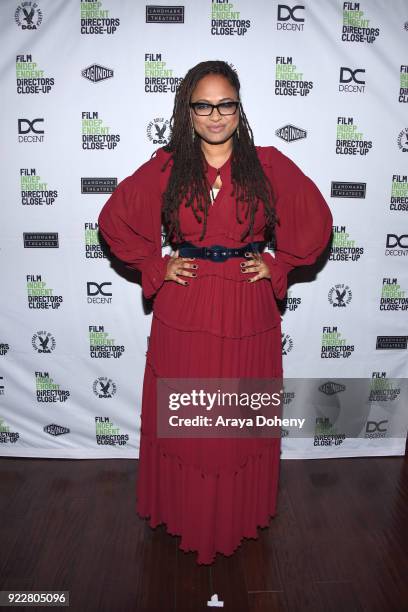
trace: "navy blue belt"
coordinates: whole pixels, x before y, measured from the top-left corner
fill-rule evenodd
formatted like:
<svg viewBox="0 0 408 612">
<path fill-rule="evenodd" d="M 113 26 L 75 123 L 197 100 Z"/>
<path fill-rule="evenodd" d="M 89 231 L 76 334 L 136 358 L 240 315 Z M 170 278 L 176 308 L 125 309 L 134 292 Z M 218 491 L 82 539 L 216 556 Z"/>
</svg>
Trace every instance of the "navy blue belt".
<svg viewBox="0 0 408 612">
<path fill-rule="evenodd" d="M 222 262 L 231 257 L 245 257 L 245 252 L 261 252 L 266 244 L 263 240 L 258 242 L 252 242 L 240 248 L 233 248 L 220 245 L 212 245 L 208 247 L 197 247 L 191 243 L 188 242 L 184 242 L 174 247 L 179 250 L 179 256 L 184 257 L 192 257 L 204 259 L 208 259 L 215 262 Z"/>
</svg>

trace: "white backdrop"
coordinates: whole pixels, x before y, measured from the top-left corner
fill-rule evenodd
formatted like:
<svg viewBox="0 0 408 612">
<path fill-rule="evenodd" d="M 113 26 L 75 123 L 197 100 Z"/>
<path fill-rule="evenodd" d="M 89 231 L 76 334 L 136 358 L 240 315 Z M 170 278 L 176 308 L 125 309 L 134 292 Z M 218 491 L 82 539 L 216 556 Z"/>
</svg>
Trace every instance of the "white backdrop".
<svg viewBox="0 0 408 612">
<path fill-rule="evenodd" d="M 99 247 L 96 219 L 113 186 L 140 166 L 168 137 L 175 87 L 187 70 L 201 60 L 222 59 L 234 65 L 241 79 L 243 103 L 258 145 L 274 145 L 291 158 L 316 182 L 334 214 L 334 244 L 328 263 L 306 283 L 295 277 L 283 318 L 285 376 L 318 379 L 320 385 L 337 377 L 373 379 L 372 387 L 392 389 L 370 404 L 370 412 L 359 437 L 329 436 L 333 423 L 316 419 L 316 436 L 308 439 L 283 438 L 283 458 L 403 454 L 407 422 L 398 390 L 407 377 L 408 131 L 408 4 L 407 0 L 350 2 L 319 0 L 284 5 L 274 0 L 238 0 L 233 3 L 185 0 L 181 6 L 150 5 L 134 0 L 83 2 L 76 0 L 42 0 L 35 2 L 4 0 L 0 4 L 2 51 L 0 62 L 2 92 L 1 133 L 3 184 L 0 263 L 3 288 L 0 299 L 0 454 L 15 456 L 88 458 L 138 456 L 142 381 L 151 316 L 142 300 L 140 285 L 115 271 Z M 322 344 L 330 345 L 329 355 L 341 351 L 341 357 L 322 357 Z M 306 408 L 300 390 L 295 396 L 299 413 Z M 93 347 L 97 343 L 114 346 L 104 355 Z M 334 347 L 343 345 L 353 347 L 348 352 Z"/>
</svg>

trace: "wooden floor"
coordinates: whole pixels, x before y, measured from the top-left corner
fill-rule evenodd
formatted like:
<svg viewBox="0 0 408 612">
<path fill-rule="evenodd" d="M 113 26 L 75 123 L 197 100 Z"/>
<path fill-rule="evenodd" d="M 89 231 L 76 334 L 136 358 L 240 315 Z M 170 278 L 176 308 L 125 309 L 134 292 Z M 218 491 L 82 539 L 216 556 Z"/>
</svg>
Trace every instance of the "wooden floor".
<svg viewBox="0 0 408 612">
<path fill-rule="evenodd" d="M 259 529 L 259 540 L 246 539 L 232 558 L 219 555 L 213 566 L 196 566 L 194 553 L 185 553 L 177 548 L 180 538 L 166 534 L 164 525 L 152 530 L 135 512 L 135 488 L 138 460 L 74 460 L 0 459 L 0 590 L 70 590 L 70 612 L 176 612 L 208 610 L 206 602 L 214 592 L 224 601 L 224 610 L 235 612 L 293 611 L 330 612 L 402 612 L 408 609 L 408 457 L 374 458 L 282 461 L 278 513 L 268 528 Z"/>
</svg>

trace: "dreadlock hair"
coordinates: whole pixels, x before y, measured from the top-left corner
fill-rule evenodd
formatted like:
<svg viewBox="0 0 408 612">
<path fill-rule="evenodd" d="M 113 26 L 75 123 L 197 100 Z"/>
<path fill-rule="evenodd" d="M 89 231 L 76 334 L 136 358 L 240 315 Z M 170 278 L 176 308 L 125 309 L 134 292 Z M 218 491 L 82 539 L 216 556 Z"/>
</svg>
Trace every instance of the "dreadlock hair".
<svg viewBox="0 0 408 612">
<path fill-rule="evenodd" d="M 237 73 L 225 61 L 206 61 L 198 64 L 189 70 L 176 91 L 173 113 L 170 122 L 171 138 L 164 150 L 172 154 L 163 167 L 163 172 L 171 159 L 173 163 L 166 190 L 162 197 L 162 220 L 165 232 L 164 245 L 183 240 L 179 223 L 179 207 L 184 200 L 186 207 L 191 207 L 197 222 L 202 224 L 203 218 L 199 213 L 204 213 L 203 229 L 199 241 L 203 240 L 206 232 L 211 188 L 205 175 L 206 161 L 201 148 L 201 138 L 192 136 L 192 128 L 189 105 L 193 91 L 200 80 L 208 74 L 223 75 L 235 89 L 239 101 L 240 83 Z M 258 200 L 263 201 L 265 214 L 265 227 L 264 236 L 265 240 L 274 243 L 275 237 L 274 229 L 277 219 L 274 206 L 275 198 L 272 186 L 264 172 L 257 155 L 252 132 L 240 101 L 239 106 L 239 131 L 233 134 L 233 148 L 231 160 L 231 176 L 236 205 L 235 209 L 237 222 L 243 224 L 240 212 L 246 203 L 244 218 L 249 218 L 248 228 L 241 235 L 242 242 L 250 233 L 252 241 L 254 219 L 258 206 Z"/>
</svg>

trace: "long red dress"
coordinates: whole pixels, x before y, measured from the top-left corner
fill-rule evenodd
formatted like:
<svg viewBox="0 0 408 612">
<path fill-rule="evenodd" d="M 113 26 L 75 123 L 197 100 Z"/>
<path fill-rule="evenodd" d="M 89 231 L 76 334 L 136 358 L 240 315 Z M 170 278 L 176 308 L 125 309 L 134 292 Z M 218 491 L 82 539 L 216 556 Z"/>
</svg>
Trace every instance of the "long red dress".
<svg viewBox="0 0 408 612">
<path fill-rule="evenodd" d="M 281 319 L 275 298 L 283 299 L 287 289 L 287 274 L 293 267 L 312 264 L 328 243 L 332 226 L 332 215 L 318 188 L 290 159 L 273 147 L 257 147 L 258 157 L 273 186 L 280 225 L 276 227 L 277 249 L 274 257 L 269 253 L 263 254 L 272 278 L 248 283 L 249 274 L 241 274 L 238 258 L 231 258 L 223 263 L 197 259 L 197 278 L 186 278 L 188 287 L 169 281 L 164 282 L 169 255 L 161 256 L 161 197 L 170 174 L 170 165 L 164 173 L 161 169 L 169 154 L 161 149 L 131 176 L 122 181 L 102 209 L 98 221 L 100 230 L 115 256 L 142 273 L 142 288 L 146 297 L 155 296 L 151 329 L 144 376 L 137 499 L 137 513 L 148 518 L 152 528 L 164 522 L 169 533 L 181 536 L 180 548 L 185 551 L 198 551 L 197 564 L 211 564 L 217 552 L 230 556 L 240 544 L 243 537 L 257 538 L 257 526 L 267 526 L 276 509 L 280 456 L 280 438 L 158 438 L 156 431 L 156 378 L 273 378 L 282 376 Z M 245 226 L 236 223 L 234 202 L 231 196 L 231 157 L 220 169 L 222 186 L 209 212 L 206 237 L 199 243 L 202 228 L 190 208 L 180 207 L 180 225 L 185 240 L 200 246 L 219 244 L 238 248 L 249 242 L 239 240 Z M 253 241 L 263 241 L 264 217 L 263 208 L 259 205 L 255 220 Z M 214 184 L 217 170 L 207 164 L 207 174 L 210 185 Z"/>
</svg>

